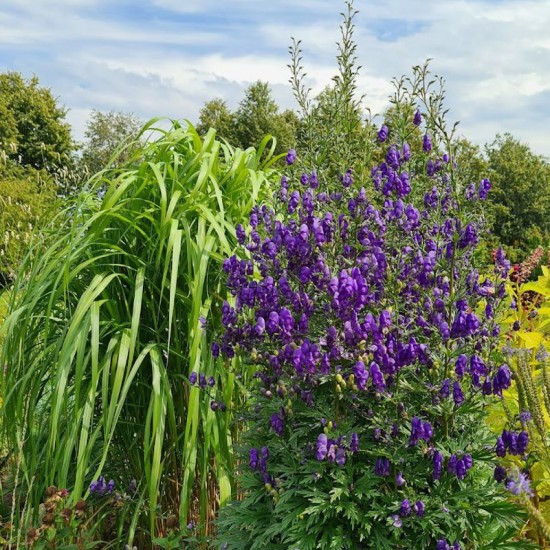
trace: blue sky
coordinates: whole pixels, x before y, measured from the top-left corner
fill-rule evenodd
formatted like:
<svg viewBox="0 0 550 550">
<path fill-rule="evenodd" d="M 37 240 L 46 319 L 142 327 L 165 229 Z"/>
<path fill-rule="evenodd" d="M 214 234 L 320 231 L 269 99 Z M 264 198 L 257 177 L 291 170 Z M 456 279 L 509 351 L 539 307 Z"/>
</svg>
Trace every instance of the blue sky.
<svg viewBox="0 0 550 550">
<path fill-rule="evenodd" d="M 288 48 L 292 36 L 302 40 L 309 86 L 319 92 L 334 74 L 340 12 L 344 6 L 341 0 L 71 0 L 8 0 L 0 3 L 0 71 L 15 70 L 29 76 L 35 73 L 69 110 L 68 117 L 76 138 L 81 140 L 91 109 L 131 111 L 144 120 L 156 116 L 196 120 L 203 102 L 220 96 L 234 109 L 242 98 L 245 87 L 257 80 L 269 81 L 280 107 L 296 107 L 288 83 Z M 366 94 L 365 105 L 380 113 L 387 107 L 393 77 L 409 73 L 411 67 L 433 57 L 432 70 L 446 79 L 449 118 L 461 121 L 459 133 L 481 145 L 492 140 L 497 133 L 509 132 L 529 144 L 538 154 L 550 155 L 550 0 L 356 0 L 356 35 L 361 73 L 360 92 Z"/>
</svg>

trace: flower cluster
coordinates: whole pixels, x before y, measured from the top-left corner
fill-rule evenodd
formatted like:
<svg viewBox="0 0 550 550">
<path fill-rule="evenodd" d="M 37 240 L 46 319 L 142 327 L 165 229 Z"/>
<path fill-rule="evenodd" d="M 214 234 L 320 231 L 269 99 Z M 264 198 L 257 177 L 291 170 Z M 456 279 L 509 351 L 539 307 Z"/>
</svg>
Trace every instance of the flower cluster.
<svg viewBox="0 0 550 550">
<path fill-rule="evenodd" d="M 226 259 L 223 266 L 234 303 L 223 302 L 220 352 L 229 360 L 238 353 L 256 366 L 256 398 L 251 418 L 249 466 L 263 479 L 277 479 L 279 490 L 300 491 L 306 471 L 319 487 L 330 486 L 337 480 L 335 470 L 359 473 L 367 487 L 381 486 L 381 501 L 365 492 L 362 506 L 386 506 L 393 527 L 409 526 L 396 535 L 401 542 L 424 531 L 419 522 L 434 503 L 446 498 L 446 492 L 465 488 L 472 468 L 484 471 L 486 459 L 473 463 L 488 434 L 479 420 L 484 403 L 511 385 L 511 371 L 496 360 L 498 329 L 494 316 L 505 295 L 505 279 L 510 265 L 499 250 L 492 276 L 481 277 L 470 261 L 483 229 L 478 220 L 459 209 L 462 191 L 453 180 L 454 165 L 449 154 L 440 155 L 429 132 L 424 133 L 421 152 L 415 154 L 407 143 L 391 142 L 391 133 L 384 124 L 377 134 L 378 143 L 389 144 L 384 162 L 372 169 L 370 186 L 379 193 L 378 202 L 368 200 L 366 189 L 355 184 L 350 169 L 341 176 L 339 189 L 325 183 L 317 170 L 286 173 L 272 205 L 254 208 L 248 228 L 237 226 L 237 238 L 246 253 Z M 428 183 L 419 205 L 409 198 L 415 179 Z M 330 428 L 312 438 L 312 425 L 325 417 L 334 418 Z M 491 185 L 483 179 L 475 196 L 466 188 L 467 200 L 484 199 Z M 269 465 L 257 451 L 260 447 L 275 458 Z M 432 547 L 451 548 L 446 541 L 431 540 Z M 289 151 L 286 161 L 290 167 L 296 158 L 295 151 Z M 417 126 L 423 122 L 418 110 L 412 123 Z M 350 540 L 356 536 L 353 525 L 347 524 Z M 290 463 L 304 471 L 293 476 Z M 451 521 L 434 514 L 433 522 Z M 347 485 L 354 486 L 358 480 L 351 475 Z M 394 501 L 402 502 L 395 514 Z M 396 480 L 389 489 L 386 479 Z M 469 420 L 456 421 L 461 414 Z"/>
<path fill-rule="evenodd" d="M 518 433 L 513 431 L 503 430 L 502 435 L 497 438 L 495 449 L 497 456 L 504 457 L 508 453 L 512 455 L 524 455 L 527 449 L 529 441 L 528 431 L 522 431 Z"/>
<path fill-rule="evenodd" d="M 96 494 L 94 495 L 102 496 L 113 493 L 115 488 L 115 482 L 111 479 L 107 483 L 103 475 L 99 477 L 99 478 L 91 483 L 89 489 L 91 494 Z"/>
</svg>

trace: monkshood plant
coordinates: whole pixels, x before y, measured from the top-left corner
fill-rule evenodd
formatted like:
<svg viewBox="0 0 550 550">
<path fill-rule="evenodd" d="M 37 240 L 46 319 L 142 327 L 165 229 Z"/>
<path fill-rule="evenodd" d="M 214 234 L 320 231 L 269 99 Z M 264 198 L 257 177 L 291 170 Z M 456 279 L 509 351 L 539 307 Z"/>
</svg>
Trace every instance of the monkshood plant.
<svg viewBox="0 0 550 550">
<path fill-rule="evenodd" d="M 237 227 L 237 237 L 248 259 L 232 256 L 223 263 L 234 304 L 223 303 L 222 314 L 223 331 L 212 352 L 228 361 L 237 355 L 257 366 L 256 380 L 244 418 L 240 471 L 242 500 L 224 507 L 218 525 L 218 544 L 226 549 L 401 548 L 515 548 L 527 545 L 513 537 L 524 516 L 506 497 L 506 488 L 494 481 L 495 439 L 484 423 L 485 407 L 512 383 L 510 369 L 497 360 L 499 328 L 494 316 L 504 299 L 509 264 L 500 251 L 492 276 L 481 277 L 470 261 L 484 228 L 472 205 L 486 198 L 491 183 L 461 185 L 450 147 L 444 154 L 435 144 L 450 144 L 443 125 L 438 129 L 431 113 L 415 111 L 412 124 L 425 130 L 419 148 L 413 148 L 383 124 L 376 139 L 387 147 L 385 161 L 372 169 L 371 181 L 354 181 L 353 171 L 343 172 L 338 190 L 314 171 L 295 173 L 297 153 L 290 150 L 287 159 L 288 169 L 271 205 L 253 209 L 248 228 Z M 417 205 L 410 202 L 416 179 L 432 178 L 431 188 Z M 382 196 L 380 209 L 367 200 L 365 186 L 371 186 Z"/>
</svg>

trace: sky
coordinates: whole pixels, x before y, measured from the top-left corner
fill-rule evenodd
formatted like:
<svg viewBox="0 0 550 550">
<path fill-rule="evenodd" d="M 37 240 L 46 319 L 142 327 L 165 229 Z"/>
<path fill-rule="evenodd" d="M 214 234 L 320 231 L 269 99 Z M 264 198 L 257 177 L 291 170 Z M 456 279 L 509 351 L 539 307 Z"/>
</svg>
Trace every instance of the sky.
<svg viewBox="0 0 550 550">
<path fill-rule="evenodd" d="M 345 2 L 338 0 L 4 0 L 0 3 L 0 71 L 17 71 L 28 77 L 36 74 L 68 110 L 67 119 L 72 126 L 75 138 L 81 141 L 91 110 L 132 112 L 143 120 L 158 116 L 196 121 L 201 107 L 210 99 L 221 97 L 235 110 L 247 86 L 258 80 L 270 82 L 274 98 L 282 108 L 297 108 L 288 80 L 290 76 L 288 48 L 292 37 L 301 40 L 307 85 L 319 93 L 336 72 L 336 45 Z M 359 79 L 359 92 L 365 95 L 364 104 L 375 113 L 383 113 L 393 89 L 392 78 L 411 74 L 411 67 L 431 58 L 430 70 L 446 80 L 446 102 L 450 122 L 460 121 L 458 133 L 480 145 L 493 141 L 496 134 L 508 132 L 529 145 L 538 154 L 550 156 L 550 0 L 355 0 L 354 6 L 359 12 L 354 20 L 358 62 L 362 67 Z"/>
</svg>

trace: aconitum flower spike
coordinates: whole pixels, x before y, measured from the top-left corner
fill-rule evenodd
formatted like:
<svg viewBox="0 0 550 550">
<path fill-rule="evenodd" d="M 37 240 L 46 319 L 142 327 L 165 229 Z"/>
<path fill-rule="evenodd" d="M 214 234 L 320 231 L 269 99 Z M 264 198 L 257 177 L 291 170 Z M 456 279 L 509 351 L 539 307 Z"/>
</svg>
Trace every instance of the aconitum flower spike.
<svg viewBox="0 0 550 550">
<path fill-rule="evenodd" d="M 432 476 L 434 480 L 439 480 L 441 477 L 443 460 L 443 456 L 440 451 L 435 451 L 435 452 L 433 456 L 433 474 Z"/>
<path fill-rule="evenodd" d="M 359 450 L 359 438 L 357 433 L 353 432 L 351 436 L 350 446 L 350 450 L 353 452 L 358 452 Z"/>
<path fill-rule="evenodd" d="M 460 383 L 461 382 L 455 381 L 453 385 L 453 397 L 455 405 L 458 406 L 463 402 L 464 402 L 464 398 Z"/>
<path fill-rule="evenodd" d="M 319 185 L 319 183 L 316 172 L 314 171 L 313 170 L 310 176 L 309 183 L 309 184 L 312 189 L 316 189 Z"/>
<path fill-rule="evenodd" d="M 506 448 L 503 441 L 502 437 L 498 436 L 497 441 L 495 448 L 496 455 L 500 457 L 504 457 L 506 454 Z"/>
<path fill-rule="evenodd" d="M 341 178 L 342 185 L 345 187 L 349 187 L 353 184 L 352 171 L 351 169 L 348 169 L 344 175 Z"/>
<path fill-rule="evenodd" d="M 249 465 L 252 470 L 256 470 L 258 467 L 259 460 L 258 451 L 256 448 L 251 448 L 249 452 Z"/>
<path fill-rule="evenodd" d="M 517 450 L 518 454 L 522 455 L 526 452 L 529 441 L 528 431 L 523 431 L 518 434 L 516 442 Z"/>
<path fill-rule="evenodd" d="M 191 385 L 195 385 L 197 381 L 197 374 L 196 372 L 192 372 L 189 376 L 189 382 Z"/>
<path fill-rule="evenodd" d="M 425 506 L 423 500 L 419 500 L 414 504 L 413 509 L 417 517 L 423 517 L 425 513 Z"/>
<path fill-rule="evenodd" d="M 503 481 L 507 478 L 507 473 L 506 468 L 500 465 L 495 466 L 494 474 L 493 478 L 494 477 L 495 481 L 499 482 L 499 483 Z"/>
<path fill-rule="evenodd" d="M 327 436 L 322 432 L 317 438 L 316 451 L 316 459 L 320 461 L 324 460 L 327 455 L 328 449 L 328 440 Z"/>
<path fill-rule="evenodd" d="M 383 125 L 380 129 L 377 136 L 378 137 L 378 141 L 381 142 L 381 143 L 386 141 L 388 137 L 388 132 L 389 134 L 388 127 L 385 125 Z"/>
<path fill-rule="evenodd" d="M 297 155 L 295 150 L 294 149 L 290 149 L 287 154 L 286 158 L 285 159 L 287 165 L 292 165 L 296 161 Z"/>
<path fill-rule="evenodd" d="M 340 447 L 336 449 L 335 461 L 337 465 L 341 466 L 345 465 L 346 461 L 346 453 L 344 449 Z"/>
<path fill-rule="evenodd" d="M 401 504 L 400 509 L 400 513 L 402 516 L 406 516 L 410 515 L 411 511 L 411 507 L 410 503 L 408 499 L 404 499 Z"/>
<path fill-rule="evenodd" d="M 431 151 L 432 147 L 432 143 L 429 134 L 425 134 L 423 138 L 423 149 L 426 153 L 427 152 Z"/>
<path fill-rule="evenodd" d="M 419 126 L 421 124 L 422 120 L 422 116 L 419 109 L 417 109 L 414 115 L 413 122 L 413 123 L 415 126 Z"/>
</svg>

